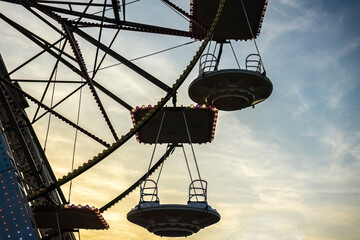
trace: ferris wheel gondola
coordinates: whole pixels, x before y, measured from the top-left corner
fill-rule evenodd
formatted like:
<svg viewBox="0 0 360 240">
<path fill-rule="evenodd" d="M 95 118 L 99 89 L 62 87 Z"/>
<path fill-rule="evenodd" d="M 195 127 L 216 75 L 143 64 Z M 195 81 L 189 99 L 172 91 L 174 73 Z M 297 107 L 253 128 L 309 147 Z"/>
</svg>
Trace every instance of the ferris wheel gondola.
<svg viewBox="0 0 360 240">
<path fill-rule="evenodd" d="M 158 195 L 158 183 L 163 169 L 162 165 L 156 181 L 149 179 L 147 175 L 144 180 L 140 185 L 140 201 L 127 215 L 127 219 L 131 222 L 145 228 L 156 235 L 170 237 L 185 237 L 197 232 L 201 229 L 216 223 L 220 220 L 220 214 L 207 203 L 207 182 L 201 178 L 200 172 L 193 147 L 193 143 L 203 143 L 210 142 L 214 136 L 217 114 L 217 110 L 205 106 L 201 107 L 196 107 L 192 106 L 188 108 L 174 106 L 163 108 L 160 114 L 149 122 L 150 129 L 146 129 L 139 132 L 138 140 L 155 144 L 152 156 L 153 157 L 158 143 L 168 143 L 172 146 L 183 148 L 184 157 L 191 181 L 189 189 L 189 199 L 187 204 L 161 204 Z M 197 172 L 198 179 L 193 179 L 183 144 L 190 143 Z M 132 115 L 134 123 L 139 116 L 145 115 L 149 109 L 144 106 L 133 111 Z M 150 159 L 149 170 L 152 164 L 152 159 Z M 199 137 L 198 135 L 207 137 Z"/>
<path fill-rule="evenodd" d="M 145 228 L 150 232 L 162 237 L 186 237 L 198 232 L 199 230 L 216 223 L 221 219 L 220 214 L 207 203 L 207 182 L 199 179 L 192 181 L 189 187 L 189 200 L 187 204 L 160 204 L 160 201 L 158 197 L 157 184 L 153 180 L 149 179 L 141 183 L 141 196 L 139 204 L 129 211 L 126 218 L 131 222 Z"/>
<path fill-rule="evenodd" d="M 245 1 L 231 1 L 224 9 L 224 16 L 219 22 L 218 28 L 214 33 L 211 40 L 215 42 L 214 50 L 210 50 L 210 44 L 206 53 L 200 58 L 199 67 L 199 75 L 189 86 L 188 91 L 190 98 L 197 103 L 215 107 L 220 110 L 230 111 L 239 110 L 255 105 L 265 100 L 271 95 L 273 88 L 271 81 L 266 75 L 265 69 L 255 38 L 259 34 L 267 4 L 267 0 Z M 230 39 L 237 40 L 252 40 L 258 53 L 247 55 L 245 62 L 245 68 L 231 69 L 219 69 L 224 44 L 231 44 Z M 202 22 L 207 22 L 210 18 L 206 11 L 213 12 L 212 5 L 204 1 L 195 1 L 193 8 L 194 15 L 198 15 Z M 193 27 L 195 32 L 202 31 L 197 27 Z M 214 53 L 219 44 L 217 57 Z"/>
<path fill-rule="evenodd" d="M 210 60 L 205 58 L 209 57 L 205 54 L 201 59 L 206 59 L 203 63 L 200 59 L 200 74 L 190 85 L 188 90 L 190 98 L 198 104 L 204 104 L 208 106 L 213 106 L 220 110 L 230 111 L 243 109 L 257 104 L 267 99 L 272 93 L 273 86 L 270 80 L 262 70 L 261 60 L 260 60 L 258 55 L 254 54 L 249 55 L 246 60 L 246 69 L 217 69 L 217 61 L 213 54 Z M 259 59 L 253 60 L 255 55 Z"/>
</svg>

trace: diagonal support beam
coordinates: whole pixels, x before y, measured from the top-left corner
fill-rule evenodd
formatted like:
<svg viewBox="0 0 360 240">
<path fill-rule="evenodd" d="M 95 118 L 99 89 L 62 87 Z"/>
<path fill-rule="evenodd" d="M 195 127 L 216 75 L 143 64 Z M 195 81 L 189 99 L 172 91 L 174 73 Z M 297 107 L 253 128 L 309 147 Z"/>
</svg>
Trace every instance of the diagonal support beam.
<svg viewBox="0 0 360 240">
<path fill-rule="evenodd" d="M 51 44 L 42 39 L 38 40 L 41 38 L 32 33 L 28 30 L 14 22 L 1 13 L 0 14 L 0 18 L 2 19 L 17 30 L 36 44 L 51 55 L 56 59 L 58 59 L 66 66 L 78 75 L 82 77 L 82 72 L 75 66 L 71 63 L 62 57 L 61 56 L 60 58 L 58 53 L 52 50 L 52 47 L 56 44 Z M 134 108 L 130 106 L 130 105 L 112 93 L 93 79 L 92 80 L 94 86 L 98 88 L 108 96 L 121 105 L 130 111 Z M 58 50 L 57 48 L 54 49 Z"/>
<path fill-rule="evenodd" d="M 12 88 L 14 90 L 15 90 L 28 99 L 36 104 L 37 104 L 42 108 L 48 111 L 61 120 L 73 127 L 77 129 L 81 132 L 90 137 L 101 144 L 106 147 L 110 147 L 110 144 L 97 137 L 81 127 L 71 121 L 60 114 L 56 112 L 39 101 L 19 88 L 2 77 L 0 75 L 0 82 L 1 82 L 5 85 Z"/>
<path fill-rule="evenodd" d="M 85 79 L 96 102 L 108 126 L 111 132 L 115 139 L 115 140 L 119 140 L 118 139 L 117 135 L 102 103 L 92 82 L 90 77 L 87 72 L 86 65 L 81 53 L 80 48 L 73 34 L 68 27 L 68 24 L 64 21 L 62 24 L 69 41 L 71 45 L 82 73 L 83 78 Z"/>
<path fill-rule="evenodd" d="M 171 92 L 171 88 L 164 83 L 153 76 L 144 70 L 125 58 L 113 50 L 109 48 L 105 45 L 95 39 L 83 31 L 77 28 L 70 25 L 69 26 L 69 27 L 72 31 L 76 33 L 92 44 L 97 47 L 128 67 L 143 77 L 168 93 Z"/>
<path fill-rule="evenodd" d="M 105 211 L 127 196 L 127 195 L 140 185 L 142 181 L 146 180 L 146 178 L 152 174 L 160 165 L 164 163 L 164 161 L 168 158 L 170 154 L 172 154 L 175 148 L 175 147 L 179 146 L 176 144 L 173 144 L 169 145 L 167 150 L 161 158 L 155 163 L 153 167 L 146 172 L 143 176 L 126 190 L 122 193 L 109 202 L 99 209 L 101 213 Z"/>
<path fill-rule="evenodd" d="M 122 4 L 123 14 L 123 20 L 126 21 L 126 16 L 125 7 L 126 3 L 125 0 L 122 0 Z"/>
<path fill-rule="evenodd" d="M 112 0 L 112 5 L 114 16 L 116 20 L 116 21 L 120 22 L 120 17 L 118 9 L 119 9 L 118 1 L 116 0 Z"/>
</svg>

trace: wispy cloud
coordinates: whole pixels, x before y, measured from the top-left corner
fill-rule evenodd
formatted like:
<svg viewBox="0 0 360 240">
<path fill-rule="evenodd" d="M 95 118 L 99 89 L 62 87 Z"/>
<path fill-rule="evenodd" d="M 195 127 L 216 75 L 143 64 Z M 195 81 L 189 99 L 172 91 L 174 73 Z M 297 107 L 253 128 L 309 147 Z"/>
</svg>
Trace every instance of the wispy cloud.
<svg viewBox="0 0 360 240">
<path fill-rule="evenodd" d="M 299 88 L 295 83 L 293 86 L 293 91 L 294 95 L 298 98 L 299 102 L 299 104 L 296 108 L 295 106 L 294 112 L 292 112 L 293 117 L 296 118 L 297 118 L 305 113 L 311 114 L 311 103 L 310 103 L 305 99 L 304 98 L 302 92 L 300 92 Z"/>
<path fill-rule="evenodd" d="M 347 119 L 341 115 L 349 110 L 349 106 L 343 105 L 343 100 L 358 84 L 356 72 L 350 70 L 343 60 L 359 50 L 360 38 L 342 39 L 341 30 L 347 20 L 347 11 L 341 7 L 335 12 L 319 12 L 315 1 L 304 2 L 293 0 L 270 1 L 259 43 L 274 64 L 268 69 L 269 75 L 275 72 L 273 96 L 252 111 L 248 109 L 237 112 L 220 112 L 214 143 L 194 146 L 202 177 L 209 182 L 209 204 L 218 210 L 222 216 L 220 223 L 202 231 L 188 239 L 264 240 L 313 239 L 320 240 L 355 239 L 359 236 L 358 223 L 359 204 L 360 134 L 357 117 Z M 100 207 L 130 186 L 147 170 L 153 146 L 138 144 L 134 139 L 92 169 L 73 181 L 72 202 L 93 205 Z M 153 104 L 165 93 L 140 77 L 122 66 L 100 73 L 102 83 L 132 105 Z M 159 239 L 153 235 L 126 220 L 126 214 L 139 200 L 139 188 L 104 214 L 111 226 L 111 230 L 104 232 L 84 231 L 82 239 Z M 188 179 L 183 157 L 175 152 L 165 164 L 163 175 L 160 181 L 161 200 L 167 202 L 186 203 Z M 58 178 L 70 171 L 74 133 L 74 129 L 68 130 L 59 123 L 51 129 L 52 136 L 47 153 Z M 178 52 L 173 55 L 163 55 L 136 63 L 157 75 L 167 83 L 171 83 L 181 72 L 178 67 L 186 64 L 196 50 L 194 46 L 189 52 Z M 145 41 L 141 43 L 138 38 L 127 38 L 116 45 L 130 51 L 129 56 L 136 57 L 162 47 L 161 41 L 156 43 L 156 47 Z M 90 95 L 89 105 L 82 109 L 81 123 L 102 135 L 104 120 L 94 113 L 94 103 Z M 75 160 L 76 167 L 103 150 L 103 146 L 94 144 L 91 140 L 83 140 L 81 134 Z M 131 125 L 129 112 L 119 111 L 110 101 L 104 100 L 114 119 L 117 128 L 126 133 Z M 16 49 L 6 49 L 11 41 L 26 48 L 27 43 L 4 31 L 0 46 L 9 60 L 14 60 Z M 26 76 L 36 77 L 43 73 L 40 60 Z M 43 143 L 46 124 L 45 120 L 34 126 L 40 132 Z M 179 92 L 179 99 L 190 103 L 185 85 Z M 72 106 L 66 105 L 65 110 L 70 115 L 75 112 L 66 109 Z M 93 56 L 89 52 L 83 51 L 85 57 Z M 67 194 L 69 185 L 62 187 Z M 157 157 L 163 149 L 158 148 Z"/>
<path fill-rule="evenodd" d="M 360 132 L 356 131 L 351 133 L 346 133 L 342 131 L 338 128 L 333 126 L 328 126 L 321 137 L 321 141 L 328 146 L 330 151 L 328 156 L 330 164 L 329 175 L 332 179 L 337 179 L 340 181 L 344 180 L 347 181 L 352 178 L 356 176 L 356 169 L 360 164 L 360 158 L 357 154 L 359 150 L 360 138 Z M 344 161 L 349 161 L 349 155 L 350 157 L 350 162 L 345 163 Z"/>
</svg>

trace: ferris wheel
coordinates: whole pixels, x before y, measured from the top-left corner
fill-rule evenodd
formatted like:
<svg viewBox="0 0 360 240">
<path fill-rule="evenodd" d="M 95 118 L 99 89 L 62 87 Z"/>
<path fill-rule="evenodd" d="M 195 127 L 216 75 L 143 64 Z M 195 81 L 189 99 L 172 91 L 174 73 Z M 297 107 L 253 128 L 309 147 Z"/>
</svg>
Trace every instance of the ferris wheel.
<svg viewBox="0 0 360 240">
<path fill-rule="evenodd" d="M 138 205 L 128 213 L 128 220 L 160 236 L 188 236 L 220 220 L 220 214 L 207 203 L 207 182 L 201 178 L 198 167 L 195 178 L 190 175 L 189 200 L 187 204 L 160 204 L 156 182 L 148 177 L 159 168 L 175 149 L 184 149 L 183 145 L 211 142 L 214 137 L 218 111 L 232 111 L 254 106 L 268 98 L 272 91 L 272 84 L 268 77 L 255 40 L 260 31 L 268 0 L 242 1 L 220 0 L 162 1 L 93 0 L 85 1 L 31 0 L 2 0 L 0 4 L 1 9 L 0 16 L 4 42 L 13 40 L 0 46 L 1 60 L 0 64 L 2 145 L 3 153 L 7 158 L 0 170 L 3 186 L 2 199 L 6 200 L 0 208 L 6 227 L 3 235 L 4 239 L 24 237 L 31 239 L 76 239 L 72 230 L 81 228 L 92 229 L 108 229 L 108 224 L 101 214 L 126 196 L 136 188 L 140 186 L 141 198 Z M 89 170 L 120 148 L 133 137 L 141 143 L 154 144 L 154 153 L 158 143 L 165 143 L 169 147 L 156 163 L 151 159 L 148 169 L 134 184 L 99 209 L 93 207 L 71 205 L 60 188 Z M 55 120 L 59 137 L 70 129 L 76 132 L 71 148 L 75 150 L 80 138 L 97 145 L 98 153 L 83 160 L 83 164 L 76 168 L 73 163 L 70 173 L 56 179 L 46 155 L 46 148 Z M 231 49 L 236 57 L 232 44 L 234 40 L 254 40 L 256 53 L 247 55 L 243 69 L 237 60 L 237 68 L 220 69 L 224 48 Z M 194 72 L 198 71 L 187 89 L 189 99 L 181 100 L 177 93 L 186 87 L 184 83 Z M 33 126 L 40 123 L 45 142 L 40 143 Z M 13 184 L 17 178 L 18 187 L 10 194 L 6 184 Z M 180 100 L 193 103 L 188 106 L 179 105 Z M 84 121 L 80 116 L 84 111 L 89 117 Z M 10 220 L 19 218 L 20 214 L 25 221 Z M 172 215 L 170 222 L 163 216 Z"/>
</svg>

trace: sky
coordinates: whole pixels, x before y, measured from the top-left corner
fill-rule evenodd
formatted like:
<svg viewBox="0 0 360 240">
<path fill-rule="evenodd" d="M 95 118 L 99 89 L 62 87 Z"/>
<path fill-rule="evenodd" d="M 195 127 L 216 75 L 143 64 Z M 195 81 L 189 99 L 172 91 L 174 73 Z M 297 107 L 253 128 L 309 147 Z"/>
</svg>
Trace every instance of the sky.
<svg viewBox="0 0 360 240">
<path fill-rule="evenodd" d="M 264 102 L 255 107 L 233 112 L 219 112 L 214 142 L 194 146 L 202 177 L 209 182 L 208 203 L 221 214 L 220 222 L 202 230 L 187 239 L 236 240 L 358 240 L 360 233 L 360 83 L 359 79 L 360 45 L 360 1 L 342 0 L 270 0 L 260 34 L 256 40 L 269 78 L 274 86 L 272 95 Z M 101 207 L 127 188 L 147 171 L 154 145 L 138 144 L 135 139 L 131 139 L 108 158 L 73 181 L 70 203 Z M 98 80 L 134 107 L 156 103 L 165 93 L 127 69 L 122 65 L 99 71 Z M 126 213 L 139 202 L 139 188 L 103 214 L 111 228 L 105 231 L 81 230 L 81 239 L 127 239 L 131 240 L 160 238 L 127 221 Z M 172 84 L 190 61 L 200 44 L 196 42 L 177 49 L 152 56 L 134 62 L 168 84 Z M 159 184 L 159 196 L 161 203 L 187 203 L 189 179 L 183 155 L 178 148 L 165 163 Z M 71 170 L 75 130 L 52 117 L 46 148 L 46 154 L 58 179 Z M 113 48 L 132 59 L 193 40 L 185 38 L 122 32 Z M 37 52 L 39 48 L 0 20 L 0 50 L 9 71 Z M 164 23 L 186 29 L 189 25 L 166 8 L 141 0 L 127 9 L 127 19 L 145 21 L 151 23 Z M 83 89 L 80 124 L 111 143 L 113 139 L 107 129 L 88 90 Z M 0 1 L 0 12 L 52 41 L 58 39 L 57 35 L 31 15 L 9 4 Z M 131 127 L 130 115 L 128 111 L 100 93 L 100 95 L 119 135 L 126 133 Z M 54 63 L 52 58 L 44 56 L 13 74 L 11 78 L 45 79 L 49 77 L 49 62 Z M 75 166 L 81 165 L 105 148 L 79 133 L 76 145 Z M 187 94 L 187 89 L 192 80 L 196 78 L 198 70 L 196 66 L 178 92 L 178 104 L 188 105 L 193 103 Z M 255 52 L 254 42 L 232 42 L 241 66 L 247 54 Z M 76 122 L 79 93 L 57 110 Z M 48 116 L 33 124 L 41 143 L 45 145 Z M 220 68 L 232 68 L 237 65 L 230 49 L 225 47 Z M 23 89 L 39 99 L 45 85 L 22 84 Z M 58 72 L 58 79 L 80 80 L 78 76 L 60 66 Z M 56 89 L 55 101 L 75 87 L 70 84 L 58 85 Z M 94 50 L 79 38 L 79 43 L 86 59 L 92 59 Z M 156 161 L 165 151 L 166 145 L 158 145 L 155 154 Z M 113 32 L 104 32 L 104 42 L 109 41 Z M 107 58 L 104 67 L 116 63 L 113 59 Z M 67 198 L 69 194 L 69 184 L 62 187 Z M 30 118 L 34 113 L 34 104 L 27 111 Z M 191 148 L 186 146 L 187 155 L 191 157 Z M 44 100 L 50 106 L 50 93 Z M 87 61 L 88 69 L 92 69 L 93 62 Z M 186 7 L 189 3 L 174 1 Z M 140 11 L 146 5 L 148 12 Z"/>
</svg>

